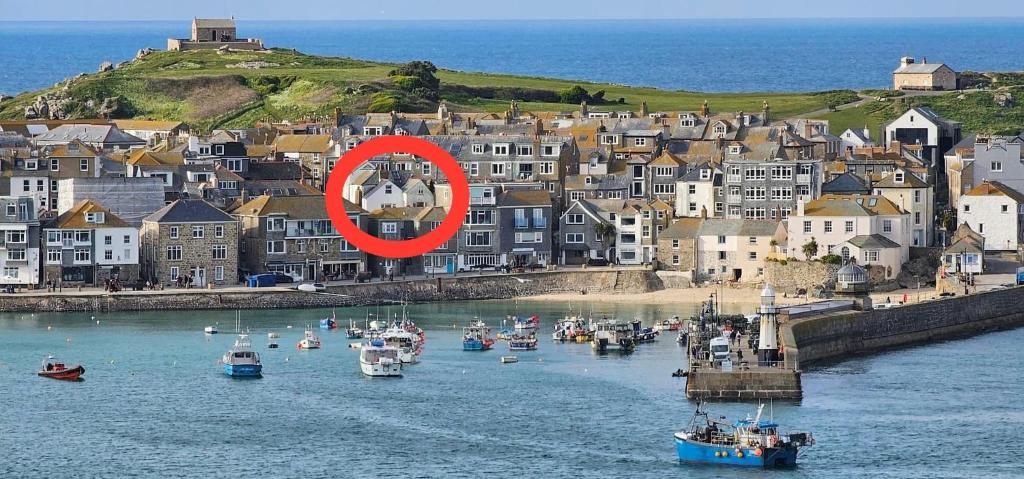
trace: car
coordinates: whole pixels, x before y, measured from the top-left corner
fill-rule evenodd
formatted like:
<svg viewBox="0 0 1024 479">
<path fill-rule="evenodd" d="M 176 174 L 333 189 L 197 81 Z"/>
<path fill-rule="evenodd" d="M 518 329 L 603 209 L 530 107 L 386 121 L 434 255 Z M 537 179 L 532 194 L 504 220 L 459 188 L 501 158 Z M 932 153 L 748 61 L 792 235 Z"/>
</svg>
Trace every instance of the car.
<svg viewBox="0 0 1024 479">
<path fill-rule="evenodd" d="M 284 273 L 278 272 L 274 273 L 276 283 L 294 283 L 296 279 L 290 275 Z"/>
<path fill-rule="evenodd" d="M 607 259 L 601 258 L 593 258 L 588 260 L 587 264 L 590 266 L 596 266 L 600 267 L 607 266 L 609 265 L 609 261 Z"/>
<path fill-rule="evenodd" d="M 309 292 L 321 292 L 326 291 L 326 285 L 322 283 L 303 283 L 296 288 L 300 291 Z"/>
</svg>

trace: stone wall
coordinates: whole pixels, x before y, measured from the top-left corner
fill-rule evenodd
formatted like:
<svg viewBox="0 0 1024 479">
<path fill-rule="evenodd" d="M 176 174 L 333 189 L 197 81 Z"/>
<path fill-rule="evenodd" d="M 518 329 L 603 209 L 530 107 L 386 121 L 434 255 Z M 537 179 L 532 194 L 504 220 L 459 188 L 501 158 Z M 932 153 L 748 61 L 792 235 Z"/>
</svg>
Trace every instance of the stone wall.
<svg viewBox="0 0 1024 479">
<path fill-rule="evenodd" d="M 1024 288 L 1017 287 L 971 295 L 947 298 L 883 310 L 854 311 L 784 322 L 781 331 L 785 352 L 785 360 L 793 367 L 804 366 L 808 363 L 843 358 L 849 356 L 955 337 L 971 335 L 1018 326 L 1024 323 Z"/>
<path fill-rule="evenodd" d="M 785 263 L 766 260 L 764 270 L 764 283 L 773 285 L 777 292 L 793 294 L 799 289 L 803 288 L 809 292 L 825 284 L 833 284 L 840 265 L 833 265 L 820 262 L 794 261 L 790 260 Z"/>
<path fill-rule="evenodd" d="M 691 399 L 730 399 L 739 400 L 762 399 L 800 399 L 802 395 L 800 372 L 791 370 L 754 370 L 723 372 L 719 370 L 691 370 L 687 375 L 686 396 Z"/>
<path fill-rule="evenodd" d="M 33 294 L 0 295 L 0 311 L 12 312 L 184 310 L 205 309 L 253 309 L 356 306 L 395 301 L 426 302 L 488 299 L 502 299 L 543 294 L 572 292 L 585 294 L 604 293 L 640 293 L 664 289 L 664 284 L 656 273 L 646 270 L 588 270 L 583 271 L 561 271 L 505 275 L 461 276 L 412 281 L 376 282 L 332 287 L 327 293 L 307 293 L 282 288 L 221 290 L 177 289 L 153 292 L 124 292 L 108 294 L 85 293 Z"/>
</svg>

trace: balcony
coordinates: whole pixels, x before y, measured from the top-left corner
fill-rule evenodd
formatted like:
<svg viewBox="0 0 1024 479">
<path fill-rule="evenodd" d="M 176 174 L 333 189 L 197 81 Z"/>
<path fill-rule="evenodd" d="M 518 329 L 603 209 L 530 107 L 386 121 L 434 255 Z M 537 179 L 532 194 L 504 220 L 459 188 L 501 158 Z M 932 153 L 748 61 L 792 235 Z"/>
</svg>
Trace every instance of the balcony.
<svg viewBox="0 0 1024 479">
<path fill-rule="evenodd" d="M 727 203 L 734 204 L 738 204 L 742 203 L 742 196 L 740 195 L 727 195 Z"/>
<path fill-rule="evenodd" d="M 730 174 L 726 176 L 726 181 L 729 183 L 741 183 L 742 179 L 741 175 L 737 174 Z"/>
<path fill-rule="evenodd" d="M 492 206 L 496 205 L 496 197 L 493 196 L 489 197 L 474 197 L 470 196 L 470 206 Z"/>
<path fill-rule="evenodd" d="M 797 174 L 796 177 L 796 182 L 799 184 L 810 184 L 811 182 L 811 175 L 809 174 Z"/>
</svg>

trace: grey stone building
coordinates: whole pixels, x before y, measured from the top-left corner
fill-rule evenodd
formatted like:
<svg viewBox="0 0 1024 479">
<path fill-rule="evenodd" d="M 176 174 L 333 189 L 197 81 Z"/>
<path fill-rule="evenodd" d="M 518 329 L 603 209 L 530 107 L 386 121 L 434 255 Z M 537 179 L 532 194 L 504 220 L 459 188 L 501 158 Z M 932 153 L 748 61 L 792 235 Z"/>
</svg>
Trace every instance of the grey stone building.
<svg viewBox="0 0 1024 479">
<path fill-rule="evenodd" d="M 782 158 L 769 160 L 741 159 L 726 159 L 723 165 L 724 179 L 721 195 L 715 202 L 725 203 L 725 218 L 762 219 L 784 220 L 794 211 L 799 200 L 809 201 L 820 197 L 823 173 L 821 162 L 815 159 L 789 160 Z"/>
<path fill-rule="evenodd" d="M 553 223 L 553 211 L 551 197 L 545 190 L 537 189 L 532 190 L 513 189 L 500 193 L 497 202 L 499 225 L 499 246 L 505 260 L 503 264 L 522 267 L 534 265 L 547 265 L 552 259 L 552 232 L 557 227 Z"/>
<path fill-rule="evenodd" d="M 239 227 L 235 218 L 202 200 L 176 200 L 145 218 L 140 232 L 142 248 L 142 277 L 153 282 L 175 285 L 178 278 L 191 278 L 191 287 L 205 287 L 209 284 L 224 285 L 238 284 L 238 261 Z"/>
<path fill-rule="evenodd" d="M 301 281 L 321 281 L 329 279 L 349 278 L 360 272 L 367 270 L 367 255 L 345 240 L 335 229 L 327 213 L 323 195 L 281 196 L 262 195 L 242 204 L 231 212 L 239 220 L 241 227 L 241 240 L 239 246 L 242 260 L 240 266 L 243 272 L 249 274 L 269 271 L 286 273 Z M 367 228 L 367 214 L 355 205 L 345 201 L 345 207 L 351 220 L 362 229 Z"/>
<path fill-rule="evenodd" d="M 621 208 L 622 200 L 578 200 L 570 203 L 559 219 L 558 241 L 560 254 L 559 264 L 572 265 L 584 264 L 594 261 L 610 261 L 614 256 L 615 224 L 615 211 Z M 598 233 L 603 230 L 607 233 L 604 236 Z"/>
</svg>

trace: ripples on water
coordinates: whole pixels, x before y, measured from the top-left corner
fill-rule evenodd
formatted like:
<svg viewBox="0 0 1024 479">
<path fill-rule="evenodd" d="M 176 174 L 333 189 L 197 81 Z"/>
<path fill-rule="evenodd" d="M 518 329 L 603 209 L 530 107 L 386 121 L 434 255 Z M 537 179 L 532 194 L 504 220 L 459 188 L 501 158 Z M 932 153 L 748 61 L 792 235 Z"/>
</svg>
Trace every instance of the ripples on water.
<svg viewBox="0 0 1024 479">
<path fill-rule="evenodd" d="M 683 398 L 683 383 L 669 374 L 683 365 L 682 350 L 668 337 L 641 347 L 632 356 L 595 356 L 587 345 L 555 344 L 546 338 L 553 318 L 562 315 L 569 305 L 519 302 L 519 311 L 541 313 L 543 339 L 538 352 L 518 352 L 520 364 L 499 365 L 505 344 L 485 353 L 461 351 L 460 330 L 451 327 L 478 315 L 494 326 L 516 307 L 511 303 L 492 302 L 413 306 L 410 315 L 428 331 L 423 363 L 407 368 L 404 379 L 374 381 L 359 374 L 356 352 L 340 332 L 321 332 L 324 350 L 295 351 L 303 327 L 330 312 L 292 310 L 242 312 L 265 362 L 262 380 L 233 380 L 222 375 L 216 361 L 232 343 L 233 312 L 96 314 L 99 325 L 86 314 L 0 316 L 0 472 L 0 477 L 369 477 L 739 477 L 1018 477 L 1022 463 L 1011 445 L 1024 416 L 1019 400 L 1024 384 L 1020 374 L 1003 366 L 1021 362 L 1023 329 L 842 362 L 804 373 L 806 399 L 801 403 L 774 403 L 773 414 L 787 429 L 811 429 L 819 440 L 796 471 L 751 471 L 678 465 L 671 435 L 688 421 L 694 405 Z M 34 376 L 40 360 L 48 352 L 87 366 L 86 381 L 71 385 Z M 691 314 L 692 308 L 596 304 L 594 313 L 650 319 Z M 754 412 L 755 405 L 715 404 L 711 410 L 733 418 Z M 267 330 L 281 332 L 280 350 L 264 349 Z M 364 318 L 365 309 L 338 310 L 339 319 Z M 219 321 L 222 334 L 204 337 L 202 327 Z"/>
</svg>

